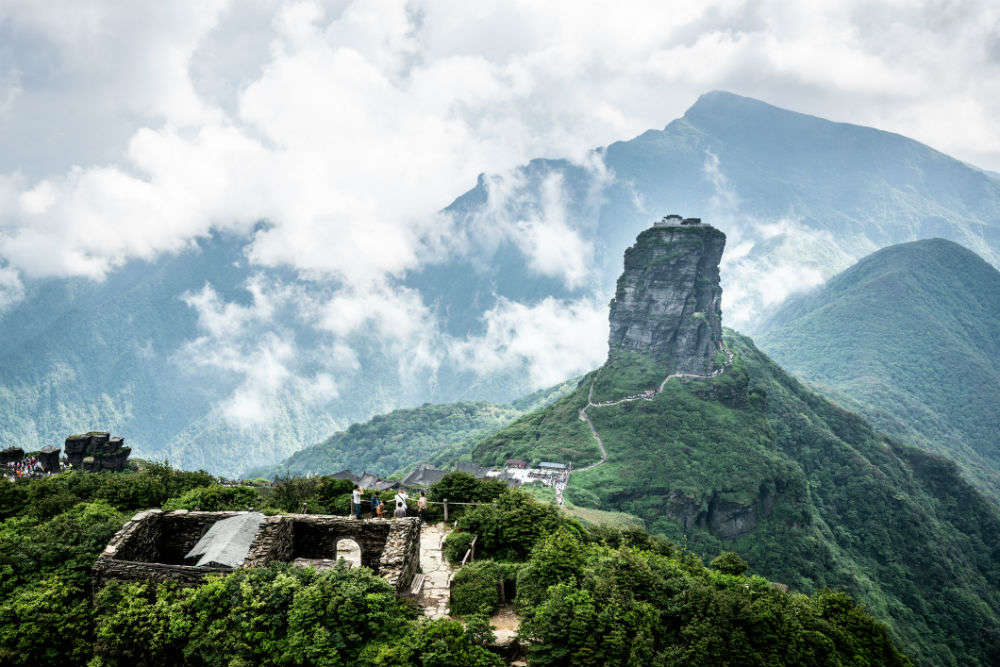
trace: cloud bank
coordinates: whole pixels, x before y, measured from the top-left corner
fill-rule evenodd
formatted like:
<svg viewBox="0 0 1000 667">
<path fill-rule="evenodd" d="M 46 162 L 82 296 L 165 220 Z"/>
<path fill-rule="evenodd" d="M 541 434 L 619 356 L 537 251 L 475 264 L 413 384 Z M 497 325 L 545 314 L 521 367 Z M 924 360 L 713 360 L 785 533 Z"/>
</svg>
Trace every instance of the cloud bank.
<svg viewBox="0 0 1000 667">
<path fill-rule="evenodd" d="M 561 281 L 569 289 L 583 289 L 596 252 L 581 231 L 594 221 L 567 216 L 564 186 L 556 175 L 545 182 L 539 205 L 518 206 L 519 186 L 509 170 L 535 156 L 564 157 L 610 180 L 587 150 L 662 125 L 682 113 L 700 93 L 720 87 L 814 114 L 898 131 L 987 168 L 1000 170 L 1000 7 L 990 2 L 634 2 L 516 2 L 488 5 L 447 0 L 118 2 L 9 0 L 0 5 L 0 309 L 22 297 L 24 281 L 50 276 L 100 279 L 130 260 L 181 251 L 216 229 L 244 234 L 254 270 L 289 269 L 301 278 L 296 320 L 326 334 L 344 357 L 353 333 L 372 330 L 399 355 L 402 373 L 434 373 L 445 358 L 481 371 L 526 363 L 534 384 L 556 382 L 597 362 L 607 323 L 594 298 L 533 303 L 502 301 L 483 316 L 484 332 L 463 340 L 444 337 L 431 309 L 399 280 L 430 262 L 473 252 L 475 243 L 513 243 L 533 274 Z M 231 400 L 232 415 L 266 414 L 267 398 L 294 381 L 316 382 L 322 396 L 337 395 L 337 369 L 297 367 L 301 348 L 274 324 L 289 286 L 258 281 L 249 285 L 254 304 L 245 311 L 206 291 L 186 297 L 200 315 L 201 336 L 186 351 L 203 363 L 246 378 Z M 800 256 L 802 242 L 828 247 L 786 219 L 731 229 L 728 296 L 736 322 L 795 287 L 819 280 Z M 472 242 L 439 210 L 486 171 L 496 225 Z M 751 261 L 753 244 L 767 237 L 785 244 L 764 282 Z M 738 290 L 756 280 L 762 287 L 751 295 Z"/>
</svg>

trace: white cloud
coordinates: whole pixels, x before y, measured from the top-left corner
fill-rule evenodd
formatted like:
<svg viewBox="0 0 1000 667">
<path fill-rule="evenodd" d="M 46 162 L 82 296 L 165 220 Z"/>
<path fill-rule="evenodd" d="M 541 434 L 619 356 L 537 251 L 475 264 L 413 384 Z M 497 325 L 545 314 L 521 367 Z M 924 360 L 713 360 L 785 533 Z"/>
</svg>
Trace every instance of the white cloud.
<svg viewBox="0 0 1000 667">
<path fill-rule="evenodd" d="M 816 287 L 838 271 L 847 267 L 859 256 L 876 248 L 863 246 L 869 242 L 860 240 L 853 244 L 844 237 L 836 238 L 829 231 L 812 229 L 794 219 L 791 213 L 779 219 L 763 219 L 746 213 L 741 207 L 740 198 L 729 182 L 718 157 L 706 150 L 704 172 L 715 190 L 708 204 L 711 222 L 727 234 L 727 246 L 720 266 L 723 291 L 723 312 L 726 325 L 749 332 L 761 321 L 761 315 L 782 302 L 790 295 Z"/>
<path fill-rule="evenodd" d="M 503 299 L 484 315 L 486 330 L 482 335 L 453 343 L 450 353 L 459 365 L 483 374 L 514 369 L 526 369 L 534 388 L 550 386 L 578 374 L 591 370 L 603 362 L 607 353 L 607 305 L 587 298 L 568 302 L 549 297 L 533 306 Z"/>
<path fill-rule="evenodd" d="M 112 2 L 7 0 L 0 13 L 0 144 L 0 308 L 22 296 L 22 278 L 75 275 L 99 279 L 131 259 L 179 251 L 217 229 L 252 236 L 246 260 L 260 268 L 287 267 L 304 279 L 292 298 L 287 285 L 251 282 L 251 306 L 225 302 L 209 288 L 187 297 L 200 317 L 201 335 L 186 351 L 201 363 L 245 378 L 232 398 L 230 415 L 266 414 L 274 391 L 306 381 L 320 397 L 336 395 L 337 377 L 359 364 L 350 338 L 372 333 L 398 357 L 402 373 L 435 373 L 451 349 L 471 369 L 527 366 L 535 383 L 555 382 L 600 362 L 604 352 L 606 306 L 588 300 L 523 304 L 504 301 L 486 314 L 486 334 L 466 341 L 446 341 L 419 294 L 398 286 L 406 273 L 455 254 L 477 255 L 509 243 L 523 252 L 529 270 L 585 294 L 596 250 L 589 240 L 602 186 L 614 178 L 588 150 L 669 122 L 706 90 L 723 88 L 803 111 L 901 132 L 989 168 L 1000 169 L 1000 8 L 985 0 L 959 3 L 747 0 L 589 3 L 524 1 L 487 5 L 449 0 L 368 0 Z M 719 192 L 712 217 L 730 236 L 725 268 L 727 320 L 738 325 L 758 309 L 823 278 L 815 267 L 821 255 L 841 261 L 842 250 L 822 233 L 806 231 L 793 217 L 760 221 L 742 215 L 717 163 L 707 168 Z M 567 157 L 591 172 L 594 188 L 581 203 L 556 174 L 545 177 L 540 201 L 511 168 L 535 156 Z M 471 228 L 460 230 L 439 210 L 486 171 L 489 202 Z M 279 323 L 284 315 L 331 337 L 323 346 L 338 368 L 305 368 L 296 341 Z M 775 249 L 766 264 L 756 260 L 764 242 Z"/>
</svg>

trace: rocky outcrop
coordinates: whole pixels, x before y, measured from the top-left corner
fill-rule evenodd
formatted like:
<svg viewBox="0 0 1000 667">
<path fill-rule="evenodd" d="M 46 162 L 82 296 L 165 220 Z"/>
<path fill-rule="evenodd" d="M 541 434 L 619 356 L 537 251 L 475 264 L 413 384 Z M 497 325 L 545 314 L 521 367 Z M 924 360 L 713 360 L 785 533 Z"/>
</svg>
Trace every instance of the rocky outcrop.
<svg viewBox="0 0 1000 667">
<path fill-rule="evenodd" d="M 668 224 L 667 219 L 639 235 L 635 244 L 625 252 L 625 269 L 618 281 L 616 295 L 611 302 L 610 321 L 609 358 L 613 359 L 622 352 L 650 353 L 663 363 L 665 372 L 708 373 L 714 367 L 717 352 L 721 349 L 721 288 L 719 282 L 719 264 L 725 244 L 725 235 L 713 227 L 701 224 Z"/>
<path fill-rule="evenodd" d="M 65 454 L 69 462 L 74 468 L 95 471 L 107 470 L 112 471 L 121 471 L 125 469 L 131 449 L 123 446 L 123 438 L 110 436 L 108 432 L 91 432 L 81 435 L 70 435 L 65 442 Z"/>
<path fill-rule="evenodd" d="M 770 515 L 778 494 L 785 488 L 784 480 L 775 480 L 771 482 L 761 484 L 757 498 L 753 502 L 746 504 L 726 498 L 730 494 L 714 490 L 704 498 L 697 499 L 677 490 L 669 493 L 666 514 L 680 523 L 685 531 L 699 528 L 707 530 L 712 534 L 723 539 L 733 539 L 751 532 L 756 526 L 759 520 Z"/>
</svg>

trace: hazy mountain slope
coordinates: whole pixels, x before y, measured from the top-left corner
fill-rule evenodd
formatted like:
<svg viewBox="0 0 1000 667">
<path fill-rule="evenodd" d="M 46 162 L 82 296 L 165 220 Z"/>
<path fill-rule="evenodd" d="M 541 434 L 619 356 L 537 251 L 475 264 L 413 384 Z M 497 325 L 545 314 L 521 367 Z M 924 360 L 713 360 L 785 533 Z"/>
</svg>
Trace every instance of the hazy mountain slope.
<svg viewBox="0 0 1000 667">
<path fill-rule="evenodd" d="M 331 474 L 347 468 L 359 474 L 365 471 L 384 476 L 408 471 L 421 462 L 449 462 L 467 455 L 476 440 L 505 426 L 521 415 L 548 405 L 576 387 L 578 380 L 574 379 L 531 394 L 509 404 L 497 405 L 484 402 L 465 402 L 445 404 L 425 404 L 416 408 L 396 410 L 384 415 L 378 415 L 363 423 L 356 423 L 318 443 L 303 449 L 277 464 L 248 471 L 247 477 L 304 476 L 318 474 Z"/>
<path fill-rule="evenodd" d="M 731 248 L 741 247 L 722 267 L 730 321 L 753 330 L 755 313 L 772 305 L 788 291 L 808 287 L 886 244 L 943 236 L 973 249 L 995 265 L 1000 264 L 1000 183 L 982 171 L 900 135 L 797 113 L 719 90 L 702 96 L 682 117 L 658 129 L 595 151 L 605 169 L 589 169 L 560 160 L 536 160 L 509 175 L 480 177 L 478 184 L 448 207 L 475 241 L 481 237 L 494 267 L 459 293 L 451 283 L 429 279 L 442 270 L 436 266 L 409 278 L 427 294 L 449 300 L 454 317 L 450 321 L 459 331 L 475 325 L 479 312 L 493 303 L 494 294 L 532 298 L 534 286 L 515 279 L 526 271 L 526 260 L 497 230 L 514 222 L 544 217 L 552 182 L 560 184 L 568 223 L 581 238 L 593 245 L 597 271 L 587 283 L 574 289 L 551 279 L 542 282 L 540 292 L 571 296 L 596 286 L 611 296 L 622 252 L 650 221 L 670 212 L 701 216 L 729 235 Z"/>
<path fill-rule="evenodd" d="M 413 289 L 444 332 L 459 339 L 486 331 L 484 315 L 511 302 L 533 306 L 548 297 L 604 302 L 611 297 L 621 252 L 650 221 L 672 211 L 707 218 L 729 234 L 731 251 L 721 269 L 727 318 L 751 330 L 757 313 L 774 305 L 792 288 L 813 285 L 882 245 L 938 235 L 963 243 L 996 265 L 1000 238 L 1000 181 L 905 137 L 790 112 L 744 97 L 718 92 L 704 95 L 685 115 L 663 128 L 594 151 L 586 167 L 563 160 L 536 160 L 509 173 L 487 175 L 445 209 L 453 218 L 454 253 L 442 252 L 400 278 L 398 287 Z M 100 428 L 121 433 L 142 457 L 169 458 L 180 467 L 206 466 L 217 473 L 236 474 L 249 466 L 270 464 L 346 425 L 396 408 L 428 402 L 485 401 L 502 404 L 537 387 L 526 362 L 479 370 L 443 357 L 432 372 L 411 372 L 408 349 L 374 331 L 362 331 L 343 343 L 351 348 L 347 365 L 331 372 L 337 390 L 322 398 L 307 387 L 291 386 L 272 392 L 250 421 L 226 409 L 235 389 L 259 368 L 253 362 L 242 372 L 193 364 L 186 347 L 201 335 L 195 310 L 180 298 L 210 285 L 222 303 L 252 304 L 248 281 L 257 277 L 299 287 L 312 283 L 292 273 L 247 265 L 247 237 L 213 237 L 151 262 L 133 261 L 98 283 L 84 279 L 27 281 L 25 300 L 0 314 L 0 440 L 29 448 L 60 442 L 70 432 Z M 308 378 L 319 360 L 329 359 L 330 335 L 307 318 L 278 318 L 273 331 L 280 343 L 292 346 Z M 570 233 L 580 242 L 579 266 L 554 262 L 538 238 L 565 238 Z"/>
<path fill-rule="evenodd" d="M 812 293 L 789 301 L 767 322 L 759 339 L 761 346 L 786 368 L 823 389 L 831 390 L 843 402 L 867 415 L 880 429 L 958 461 L 972 480 L 998 500 L 1000 495 L 1000 272 L 972 252 L 954 243 L 939 238 L 888 247 L 865 258 Z"/>
</svg>

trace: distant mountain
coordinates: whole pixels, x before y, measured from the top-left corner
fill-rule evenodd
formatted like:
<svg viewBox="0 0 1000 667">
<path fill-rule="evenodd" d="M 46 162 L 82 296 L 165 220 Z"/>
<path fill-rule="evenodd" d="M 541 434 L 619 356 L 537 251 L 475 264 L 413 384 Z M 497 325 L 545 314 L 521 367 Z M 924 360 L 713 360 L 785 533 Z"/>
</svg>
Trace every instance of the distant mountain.
<svg viewBox="0 0 1000 667">
<path fill-rule="evenodd" d="M 652 531 L 667 534 L 707 557 L 731 549 L 747 559 L 754 571 L 807 593 L 828 586 L 849 591 L 886 623 L 920 664 L 992 665 L 1000 652 L 1000 510 L 962 479 L 954 464 L 883 435 L 861 417 L 834 404 L 802 385 L 759 351 L 750 339 L 730 331 L 719 337 L 711 323 L 712 300 L 700 301 L 698 294 L 712 294 L 719 281 L 709 263 L 717 257 L 710 242 L 682 242 L 660 229 L 644 231 L 629 252 L 612 309 L 609 362 L 586 376 L 576 390 L 549 406 L 523 417 L 477 444 L 472 457 L 485 465 L 516 456 L 532 461 L 555 460 L 575 464 L 564 496 L 575 505 L 630 513 L 644 519 Z M 654 332 L 643 349 L 614 334 L 622 321 L 619 296 L 627 297 L 626 319 L 634 332 Z M 703 360 L 702 334 L 719 350 L 712 369 L 688 371 Z M 663 342 L 687 340 L 663 355 Z"/>
<path fill-rule="evenodd" d="M 497 405 L 484 402 L 463 402 L 447 404 L 425 404 L 416 408 L 396 410 L 386 414 L 376 416 L 364 423 L 356 423 L 320 442 L 300 450 L 280 463 L 247 471 L 245 477 L 303 476 L 335 473 L 347 468 L 358 474 L 366 471 L 382 476 L 407 472 L 422 462 L 445 464 L 468 456 L 476 440 L 498 430 L 522 415 L 549 404 L 573 389 L 579 380 L 574 379 L 524 397 L 509 404 Z"/>
<path fill-rule="evenodd" d="M 788 300 L 762 328 L 759 344 L 785 367 L 870 418 L 881 430 L 957 461 L 973 482 L 1000 502 L 1000 272 L 971 251 L 941 238 L 892 246 L 871 254 L 811 293 Z"/>
<path fill-rule="evenodd" d="M 665 127 L 594 151 L 582 165 L 540 158 L 508 173 L 486 175 L 444 210 L 453 218 L 454 247 L 399 278 L 394 286 L 420 298 L 450 341 L 487 332 L 486 314 L 511 303 L 533 306 L 548 298 L 605 302 L 613 295 L 621 253 L 650 222 L 672 211 L 703 217 L 730 235 L 730 251 L 721 268 L 728 321 L 752 332 L 759 314 L 779 304 L 789 292 L 813 286 L 884 245 L 939 235 L 963 244 L 997 266 L 1000 249 L 1000 183 L 988 174 L 899 135 L 800 114 L 725 92 L 705 94 L 681 117 Z M 246 255 L 247 237 L 213 236 L 151 262 L 133 261 L 98 283 L 84 279 L 27 281 L 25 299 L 0 314 L 0 442 L 30 449 L 60 442 L 68 433 L 98 429 L 122 434 L 138 455 L 234 476 L 249 467 L 272 464 L 344 427 L 391 410 L 431 402 L 482 401 L 503 404 L 538 387 L 526 365 L 470 367 L 448 356 L 445 345 L 429 346 L 428 354 L 442 354 L 432 373 L 408 372 L 408 352 L 370 330 L 339 341 L 305 317 L 280 319 L 268 338 L 280 352 L 287 344 L 307 379 L 338 350 L 345 352 L 345 366 L 334 371 L 324 393 L 308 385 L 289 385 L 267 393 L 265 404 L 233 405 L 246 375 L 248 388 L 270 381 L 256 360 L 220 357 L 215 367 L 193 363 L 189 347 L 203 335 L 194 309 L 183 298 L 210 286 L 223 304 L 253 305 L 252 280 L 302 287 L 313 283 L 291 272 L 252 266 Z M 571 239 L 577 251 L 568 265 L 543 253 L 537 238 Z"/>
<path fill-rule="evenodd" d="M 759 313 L 781 301 L 790 291 L 812 287 L 870 252 L 890 244 L 940 236 L 968 246 L 995 265 L 1000 265 L 1000 182 L 985 172 L 900 135 L 789 111 L 746 97 L 718 91 L 702 95 L 684 115 L 663 128 L 596 150 L 592 158 L 604 168 L 590 169 L 561 160 L 538 159 L 510 174 L 481 176 L 476 186 L 448 207 L 466 229 L 494 244 L 504 224 L 544 217 L 554 183 L 566 202 L 566 218 L 573 231 L 594 247 L 596 270 L 586 283 L 572 290 L 553 278 L 540 282 L 520 279 L 531 267 L 512 241 L 490 254 L 491 267 L 479 282 L 464 284 L 459 294 L 450 283 L 426 280 L 442 271 L 438 266 L 410 277 L 425 293 L 451 302 L 452 324 L 459 330 L 476 326 L 480 306 L 492 304 L 491 291 L 511 298 L 532 299 L 551 293 L 567 297 L 595 287 L 611 296 L 622 252 L 650 221 L 674 212 L 703 217 L 730 236 L 730 252 L 721 269 L 729 322 L 754 331 Z"/>
</svg>

